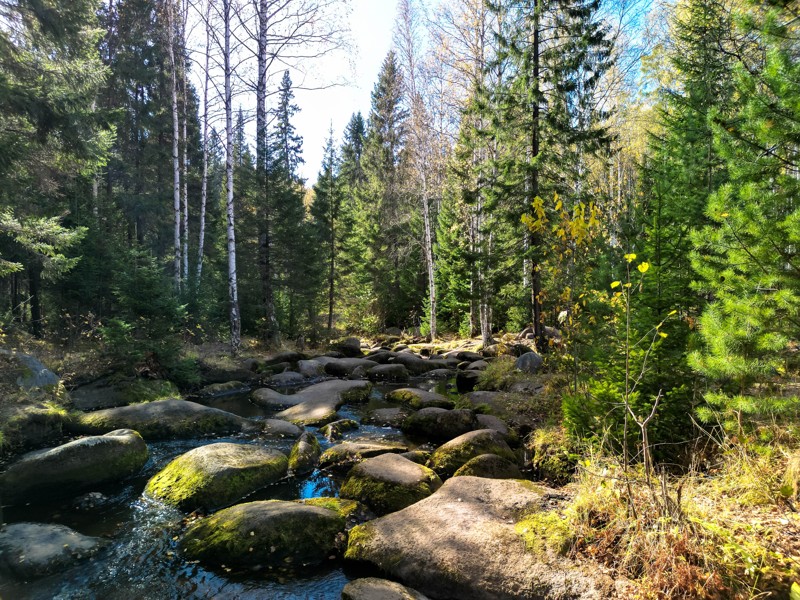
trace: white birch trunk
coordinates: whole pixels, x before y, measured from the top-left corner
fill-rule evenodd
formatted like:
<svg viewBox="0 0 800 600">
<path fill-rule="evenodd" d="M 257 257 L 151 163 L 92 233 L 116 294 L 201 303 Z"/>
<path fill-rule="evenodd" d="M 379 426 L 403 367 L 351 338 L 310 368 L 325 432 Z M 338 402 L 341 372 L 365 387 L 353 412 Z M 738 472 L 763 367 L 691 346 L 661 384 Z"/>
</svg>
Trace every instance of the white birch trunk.
<svg viewBox="0 0 800 600">
<path fill-rule="evenodd" d="M 174 4 L 175 0 L 167 0 L 167 14 L 169 38 L 167 42 L 171 74 L 171 92 L 173 131 L 172 148 L 173 174 L 174 247 L 174 286 L 177 292 L 181 290 L 181 203 L 180 174 L 179 141 L 178 89 L 177 68 L 174 47 L 176 32 L 175 25 Z"/>
<path fill-rule="evenodd" d="M 182 203 L 183 207 L 182 224 L 182 284 L 188 282 L 189 276 L 189 217 L 188 194 L 188 172 L 189 168 L 188 151 L 187 124 L 188 103 L 187 70 L 185 55 L 182 58 L 182 78 L 183 98 L 182 133 L 182 146 L 183 158 L 182 165 L 183 169 L 182 174 Z M 184 12 L 183 21 L 181 29 L 181 42 L 182 50 L 185 45 L 186 16 L 188 12 L 187 7 L 184 7 Z"/>
<path fill-rule="evenodd" d="M 196 271 L 196 286 L 199 288 L 201 282 L 204 252 L 206 211 L 208 186 L 208 122 L 209 100 L 208 96 L 210 80 L 209 68 L 210 56 L 210 44 L 211 32 L 210 15 L 212 0 L 208 0 L 206 7 L 205 23 L 206 35 L 204 69 L 203 110 L 202 159 L 201 199 L 199 229 L 198 248 Z"/>
</svg>

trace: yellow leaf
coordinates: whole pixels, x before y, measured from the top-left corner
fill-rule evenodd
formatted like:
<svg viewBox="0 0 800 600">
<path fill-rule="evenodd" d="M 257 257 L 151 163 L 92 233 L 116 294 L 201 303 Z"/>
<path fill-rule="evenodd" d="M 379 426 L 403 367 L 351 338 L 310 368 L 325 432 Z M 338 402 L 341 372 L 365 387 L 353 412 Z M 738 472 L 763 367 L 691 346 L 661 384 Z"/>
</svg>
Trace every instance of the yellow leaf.
<svg viewBox="0 0 800 600">
<path fill-rule="evenodd" d="M 668 334 L 664 332 L 659 332 L 659 336 L 662 338 L 667 338 L 668 336 Z"/>
<path fill-rule="evenodd" d="M 677 310 L 673 310 L 667 315 L 670 316 L 677 314 L 678 311 Z"/>
<path fill-rule="evenodd" d="M 648 270 L 650 266 L 648 262 L 641 262 L 637 267 L 638 271 L 643 274 Z"/>
<path fill-rule="evenodd" d="M 629 263 L 636 259 L 637 255 L 634 253 L 628 253 L 630 254 L 625 254 L 624 257 L 627 261 Z"/>
<path fill-rule="evenodd" d="M 726 212 L 719 215 L 723 218 L 726 218 L 730 216 L 730 214 Z"/>
<path fill-rule="evenodd" d="M 800 586 L 797 582 L 793 582 L 790 593 L 790 600 L 800 600 Z"/>
<path fill-rule="evenodd" d="M 558 211 L 562 209 L 563 205 L 562 201 L 559 199 L 557 195 L 555 197 L 556 199 L 555 210 Z"/>
<path fill-rule="evenodd" d="M 613 290 L 621 285 L 621 281 L 615 281 L 610 284 L 610 286 Z"/>
<path fill-rule="evenodd" d="M 624 288 L 629 288 L 633 285 L 629 282 L 623 285 Z"/>
</svg>

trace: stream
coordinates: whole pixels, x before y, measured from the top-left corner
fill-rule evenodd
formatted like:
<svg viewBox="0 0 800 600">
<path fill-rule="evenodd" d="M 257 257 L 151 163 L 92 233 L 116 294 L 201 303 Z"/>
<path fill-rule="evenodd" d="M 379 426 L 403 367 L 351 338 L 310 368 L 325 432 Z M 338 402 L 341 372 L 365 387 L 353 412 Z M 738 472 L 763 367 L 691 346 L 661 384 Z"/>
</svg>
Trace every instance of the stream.
<svg viewBox="0 0 800 600">
<path fill-rule="evenodd" d="M 324 566 L 318 566 L 300 577 L 286 578 L 249 573 L 245 575 L 213 571 L 184 560 L 177 552 L 177 541 L 185 514 L 143 497 L 142 492 L 148 480 L 175 457 L 194 448 L 216 442 L 257 444 L 289 453 L 295 440 L 269 440 L 250 435 L 236 435 L 148 443 L 150 454 L 148 462 L 138 475 L 125 481 L 89 491 L 102 492 L 105 497 L 95 508 L 83 509 L 70 500 L 6 508 L 3 517 L 6 523 L 33 522 L 63 524 L 83 534 L 107 538 L 110 543 L 95 556 L 62 573 L 25 583 L 0 577 L 0 600 L 71 600 L 266 599 L 338 599 L 344 586 L 356 573 L 348 574 L 339 558 Z M 303 478 L 289 478 L 256 492 L 242 501 L 273 499 L 287 500 L 338 495 L 341 478 L 317 470 Z M 362 424 L 358 429 L 343 433 L 342 439 L 331 443 L 312 426 L 306 429 L 316 433 L 324 451 L 335 443 L 353 438 L 398 441 L 415 446 L 397 429 Z M 276 411 L 254 405 L 247 394 L 220 397 L 202 403 L 245 417 L 259 419 L 272 416 Z M 399 386 L 375 386 L 367 404 L 342 406 L 339 417 L 358 421 L 371 410 L 397 405 L 384 401 L 384 392 Z M 446 393 L 447 383 L 423 380 L 405 384 Z M 282 393 L 298 392 L 300 388 L 295 388 Z"/>
</svg>

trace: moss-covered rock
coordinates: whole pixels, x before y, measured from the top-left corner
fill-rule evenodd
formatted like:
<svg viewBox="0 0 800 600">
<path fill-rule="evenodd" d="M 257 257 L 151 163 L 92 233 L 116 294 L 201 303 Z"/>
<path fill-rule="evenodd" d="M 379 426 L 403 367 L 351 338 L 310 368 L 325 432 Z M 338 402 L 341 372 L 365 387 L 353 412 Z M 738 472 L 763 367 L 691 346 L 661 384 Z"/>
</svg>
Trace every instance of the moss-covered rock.
<svg viewBox="0 0 800 600">
<path fill-rule="evenodd" d="M 451 409 L 455 406 L 453 401 L 440 394 L 416 388 L 401 388 L 389 392 L 385 397 L 387 401 L 401 403 L 416 409 L 432 407 Z"/>
<path fill-rule="evenodd" d="M 296 475 L 300 475 L 309 473 L 317 467 L 322 451 L 320 444 L 315 435 L 310 432 L 304 432 L 297 441 L 290 452 L 288 463 L 289 469 Z"/>
<path fill-rule="evenodd" d="M 380 515 L 400 510 L 430 495 L 442 485 L 441 480 L 432 470 L 395 454 L 384 454 L 373 458 L 367 459 L 353 467 L 340 490 L 341 497 L 358 500 L 366 504 Z"/>
<path fill-rule="evenodd" d="M 536 429 L 528 438 L 526 446 L 531 457 L 531 465 L 535 479 L 547 482 L 552 485 L 564 485 L 571 480 L 575 472 L 579 458 L 578 449 L 574 441 L 572 441 L 561 426 Z"/>
<path fill-rule="evenodd" d="M 251 385 L 235 380 L 227 382 L 211 384 L 204 387 L 197 392 L 196 396 L 201 399 L 206 399 L 217 398 L 237 394 L 245 393 L 249 391 Z"/>
<path fill-rule="evenodd" d="M 150 402 L 179 397 L 179 391 L 173 383 L 166 380 L 116 376 L 103 378 L 78 387 L 70 392 L 73 404 L 77 409 L 85 411 L 124 406 L 139 403 Z"/>
<path fill-rule="evenodd" d="M 433 407 L 427 407 L 412 414 L 402 423 L 401 430 L 408 435 L 427 440 L 443 441 L 452 439 L 460 435 L 478 428 L 478 423 L 474 413 L 470 410 L 462 409 L 449 410 Z"/>
<path fill-rule="evenodd" d="M 365 441 L 346 442 L 333 446 L 325 451 L 320 458 L 320 468 L 341 469 L 348 469 L 362 460 L 387 453 L 400 453 L 408 451 L 408 447 L 402 444 L 383 442 Z"/>
<path fill-rule="evenodd" d="M 359 425 L 358 422 L 350 419 L 340 419 L 324 426 L 320 429 L 320 433 L 326 437 L 330 441 L 341 438 L 344 432 L 358 429 Z"/>
<path fill-rule="evenodd" d="M 349 499 L 326 497 L 316 497 L 297 500 L 295 502 L 310 506 L 324 508 L 332 511 L 347 519 L 355 516 L 363 511 L 363 506 L 358 501 Z"/>
<path fill-rule="evenodd" d="M 280 452 L 253 445 L 226 443 L 214 443 L 194 449 L 174 459 L 146 484 L 145 494 L 186 511 L 202 510 L 209 511 L 229 505 L 263 487 L 279 480 L 287 474 L 288 458 Z"/>
<path fill-rule="evenodd" d="M 122 479 L 138 472 L 148 460 L 148 447 L 137 432 L 128 429 L 113 431 L 105 435 L 82 438 L 57 447 L 28 453 L 12 464 L 0 478 L 0 488 L 4 502 L 13 504 L 23 502 L 49 501 L 54 497 L 70 495 L 92 486 Z"/>
<path fill-rule="evenodd" d="M 137 430 L 145 440 L 193 438 L 208 434 L 218 434 L 245 431 L 257 431 L 261 428 L 258 422 L 243 418 L 228 412 L 187 401 L 173 399 L 102 410 L 79 415 L 67 425 L 69 429 L 77 433 L 100 434 L 119 429 L 125 428 Z"/>
<path fill-rule="evenodd" d="M 266 567 L 299 567 L 324 561 L 336 550 L 337 537 L 345 529 L 345 519 L 334 511 L 319 507 L 284 501 L 271 500 L 239 504 L 216 513 L 197 522 L 188 529 L 179 543 L 180 548 L 187 558 L 200 561 L 210 566 L 245 567 L 257 568 Z"/>
<path fill-rule="evenodd" d="M 431 453 L 427 451 L 421 450 L 416 450 L 412 451 L 406 452 L 399 454 L 402 456 L 418 464 L 426 465 L 430 457 Z"/>
<path fill-rule="evenodd" d="M 468 461 L 454 473 L 454 477 L 463 476 L 471 476 L 498 479 L 521 479 L 522 475 L 516 464 L 502 457 L 492 454 L 485 454 L 474 457 Z"/>
<path fill-rule="evenodd" d="M 429 459 L 428 466 L 442 477 L 450 477 L 461 467 L 474 457 L 484 454 L 494 454 L 512 462 L 516 462 L 516 456 L 500 434 L 493 430 L 484 429 L 470 432 L 460 436 L 444 444 L 435 450 Z"/>
<path fill-rule="evenodd" d="M 427 597 L 413 589 L 389 580 L 370 577 L 353 580 L 349 582 L 342 591 L 342 600 L 428 600 Z"/>
</svg>

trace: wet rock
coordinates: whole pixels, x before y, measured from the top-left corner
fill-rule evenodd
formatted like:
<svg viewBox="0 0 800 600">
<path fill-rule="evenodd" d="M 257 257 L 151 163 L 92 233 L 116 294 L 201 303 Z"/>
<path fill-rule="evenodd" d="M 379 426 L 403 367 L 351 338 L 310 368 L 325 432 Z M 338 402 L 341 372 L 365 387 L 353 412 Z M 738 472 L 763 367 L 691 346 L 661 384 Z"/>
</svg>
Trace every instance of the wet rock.
<svg viewBox="0 0 800 600">
<path fill-rule="evenodd" d="M 71 506 L 75 511 L 88 512 L 107 504 L 111 501 L 109 497 L 99 492 L 91 492 L 74 499 Z"/>
<path fill-rule="evenodd" d="M 68 424 L 68 428 L 75 433 L 101 434 L 118 429 L 132 429 L 140 433 L 145 440 L 191 438 L 209 434 L 218 434 L 245 431 L 256 431 L 261 428 L 258 423 L 221 410 L 182 400 L 171 399 L 143 404 L 101 410 L 80 415 Z"/>
<path fill-rule="evenodd" d="M 482 454 L 495 454 L 512 462 L 516 462 L 516 457 L 503 438 L 499 433 L 493 430 L 484 429 L 466 433 L 444 444 L 436 449 L 431 456 L 428 465 L 442 477 L 451 477 L 457 470 L 471 459 Z"/>
<path fill-rule="evenodd" d="M 377 366 L 373 367 L 367 371 L 368 378 L 372 381 L 380 381 L 398 383 L 404 383 L 409 381 L 409 373 L 405 366 L 401 364 L 380 364 Z"/>
<path fill-rule="evenodd" d="M 465 409 L 450 410 L 434 407 L 424 408 L 409 416 L 402 425 L 401 430 L 408 435 L 429 440 L 446 441 L 478 428 L 478 422 L 473 412 Z"/>
<path fill-rule="evenodd" d="M 261 434 L 274 439 L 297 439 L 303 431 L 300 427 L 287 421 L 279 419 L 265 419 L 257 423 L 262 426 Z"/>
<path fill-rule="evenodd" d="M 296 475 L 303 475 L 311 472 L 317 467 L 322 451 L 321 447 L 315 435 L 309 431 L 302 434 L 293 447 L 289 456 L 289 469 Z"/>
<path fill-rule="evenodd" d="M 186 557 L 211 566 L 244 567 L 258 568 L 269 567 L 300 567 L 325 561 L 335 550 L 337 538 L 345 527 L 345 519 L 334 511 L 325 508 L 292 502 L 272 500 L 239 504 L 216 513 L 197 522 L 189 528 L 179 543 L 179 547 Z"/>
<path fill-rule="evenodd" d="M 428 600 L 427 597 L 412 589 L 395 582 L 388 580 L 369 577 L 354 580 L 349 582 L 342 591 L 342 600 Z"/>
<path fill-rule="evenodd" d="M 270 376 L 265 382 L 267 386 L 284 387 L 290 387 L 300 385 L 305 383 L 305 377 L 299 373 L 291 371 L 287 371 Z"/>
<path fill-rule="evenodd" d="M 387 401 L 402 403 L 417 409 L 432 407 L 444 408 L 449 409 L 454 407 L 453 401 L 440 394 L 416 388 L 402 388 L 390 391 L 385 397 Z"/>
<path fill-rule="evenodd" d="M 474 457 L 468 461 L 454 473 L 454 477 L 463 476 L 471 476 L 498 479 L 521 479 L 522 475 L 517 465 L 510 461 L 494 454 L 485 454 Z"/>
<path fill-rule="evenodd" d="M 527 550 L 516 525 L 521 516 L 542 510 L 548 490 L 525 482 L 468 477 L 458 477 L 449 480 L 433 495 L 402 510 L 358 526 L 350 532 L 346 558 L 368 562 L 423 593 L 435 598 L 457 598 L 461 600 L 498 600 L 541 599 L 602 600 L 615 597 L 612 580 L 596 566 L 576 563 L 566 558 Z"/>
<path fill-rule="evenodd" d="M 231 504 L 262 488 L 283 478 L 287 474 L 288 459 L 282 452 L 252 445 L 225 443 L 214 443 L 191 450 L 171 461 L 166 467 L 149 480 L 145 488 L 146 494 L 163 502 L 188 512 L 196 510 L 211 511 Z"/>
<path fill-rule="evenodd" d="M 297 405 L 304 401 L 302 397 L 298 394 L 289 395 L 283 394 L 271 388 L 260 388 L 252 392 L 250 397 L 253 403 L 263 407 L 272 408 L 284 408 Z"/>
<path fill-rule="evenodd" d="M 365 459 L 388 453 L 400 453 L 408 451 L 408 447 L 401 444 L 385 442 L 381 443 L 369 441 L 357 442 L 346 442 L 333 446 L 325 451 L 320 458 L 320 468 L 346 469 L 359 462 Z"/>
<path fill-rule="evenodd" d="M 320 433 L 325 436 L 328 441 L 332 441 L 341 438 L 344 432 L 358 429 L 359 425 L 356 421 L 349 419 L 340 419 L 340 420 L 332 422 L 324 426 L 320 429 Z"/>
<path fill-rule="evenodd" d="M 538 372 L 543 362 L 543 360 L 541 356 L 535 352 L 528 352 L 518 357 L 515 362 L 515 367 L 521 371 L 527 373 L 534 374 Z"/>
<path fill-rule="evenodd" d="M 385 408 L 373 410 L 362 419 L 362 423 L 367 424 L 372 424 L 384 427 L 388 427 L 399 428 L 405 420 L 411 413 L 408 409 L 400 408 Z"/>
<path fill-rule="evenodd" d="M 442 485 L 441 480 L 432 470 L 396 454 L 383 454 L 376 457 L 367 459 L 352 468 L 340 490 L 340 496 L 360 501 L 371 507 L 376 514 L 381 515 L 400 510 L 430 495 Z"/>
<path fill-rule="evenodd" d="M 22 580 L 29 580 L 64 571 L 94 554 L 108 542 L 99 538 L 85 536 L 65 526 L 52 524 L 24 523 L 15 523 L 3 526 L 0 530 L 0 571 Z"/>
<path fill-rule="evenodd" d="M 459 361 L 473 362 L 483 360 L 484 357 L 480 354 L 476 352 L 472 351 L 460 350 L 453 350 L 445 354 L 446 357 L 455 359 Z"/>
<path fill-rule="evenodd" d="M 436 369 L 449 368 L 448 362 L 441 360 L 426 360 L 412 353 L 400 352 L 393 358 L 389 364 L 402 364 L 412 376 L 419 376 Z"/>
<path fill-rule="evenodd" d="M 142 468 L 148 459 L 148 448 L 138 433 L 127 429 L 111 431 L 105 435 L 82 438 L 57 447 L 28 453 L 12 464 L 0 478 L 3 501 L 12 504 L 28 501 L 50 500 L 54 496 L 67 496 L 95 485 L 119 480 L 134 474 Z"/>
<path fill-rule="evenodd" d="M 365 372 L 379 364 L 374 361 L 362 358 L 342 358 L 325 363 L 325 373 L 334 377 L 350 377 L 356 369 L 360 368 Z"/>
<path fill-rule="evenodd" d="M 480 376 L 480 372 L 472 370 L 459 370 L 456 375 L 456 383 L 457 391 L 462 394 L 473 391 L 477 384 Z"/>
</svg>

